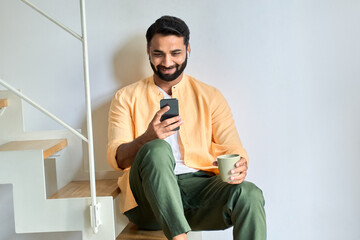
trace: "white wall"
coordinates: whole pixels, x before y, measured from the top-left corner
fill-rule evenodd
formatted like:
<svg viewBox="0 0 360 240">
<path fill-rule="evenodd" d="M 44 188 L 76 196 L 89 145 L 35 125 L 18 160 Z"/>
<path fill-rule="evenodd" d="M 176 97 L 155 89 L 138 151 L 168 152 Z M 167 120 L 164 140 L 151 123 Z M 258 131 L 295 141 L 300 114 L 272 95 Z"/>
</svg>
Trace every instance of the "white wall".
<svg viewBox="0 0 360 240">
<path fill-rule="evenodd" d="M 151 71 L 146 59 L 144 34 L 148 26 L 161 15 L 167 14 L 179 16 L 187 22 L 190 28 L 192 53 L 188 64 L 187 73 L 220 89 L 229 102 L 243 143 L 249 154 L 251 163 L 248 178 L 262 188 L 265 196 L 268 227 L 268 240 L 360 239 L 360 178 L 358 172 L 360 168 L 360 107 L 360 67 L 360 2 L 353 0 L 246 0 L 218 1 L 212 0 L 190 1 L 144 1 L 87 0 L 91 88 L 93 110 L 96 159 L 98 170 L 108 170 L 105 158 L 107 112 L 112 95 L 119 88 L 148 75 Z M 12 0 L 0 0 L 0 76 L 76 128 L 84 128 L 84 102 L 80 43 L 20 2 Z M 76 31 L 80 32 L 78 1 L 64 0 L 33 0 L 37 5 Z M 58 129 L 62 128 L 30 107 L 25 106 L 25 123 L 27 131 Z M 231 230 L 223 232 L 203 233 L 204 239 L 231 239 Z M 8 230 L 2 226 L 0 232 Z M 0 206 L 6 200 L 0 200 Z"/>
</svg>

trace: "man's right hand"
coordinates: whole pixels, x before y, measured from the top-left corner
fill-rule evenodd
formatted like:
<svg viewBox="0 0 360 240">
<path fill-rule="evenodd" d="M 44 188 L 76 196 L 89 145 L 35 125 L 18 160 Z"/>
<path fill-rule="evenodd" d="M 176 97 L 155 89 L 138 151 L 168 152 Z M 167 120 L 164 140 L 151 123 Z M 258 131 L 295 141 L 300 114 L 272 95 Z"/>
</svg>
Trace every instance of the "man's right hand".
<svg viewBox="0 0 360 240">
<path fill-rule="evenodd" d="M 167 112 L 170 108 L 171 107 L 167 106 L 158 111 L 155 115 L 151 122 L 150 122 L 146 131 L 144 134 L 147 138 L 151 140 L 158 139 L 164 139 L 174 134 L 174 133 L 177 132 L 172 130 L 182 125 L 183 123 L 180 116 L 178 116 L 171 118 L 165 120 L 161 122 L 160 120 L 162 115 Z"/>
<path fill-rule="evenodd" d="M 148 142 L 155 139 L 164 139 L 170 136 L 176 132 L 172 130 L 183 124 L 180 116 L 170 118 L 161 122 L 160 120 L 162 115 L 170 109 L 169 106 L 163 108 L 157 112 L 152 120 L 149 124 L 147 129 L 144 134 L 135 139 L 131 142 L 122 144 L 117 148 L 116 158 L 119 168 L 125 169 L 131 165 L 136 154 L 141 147 Z"/>
</svg>

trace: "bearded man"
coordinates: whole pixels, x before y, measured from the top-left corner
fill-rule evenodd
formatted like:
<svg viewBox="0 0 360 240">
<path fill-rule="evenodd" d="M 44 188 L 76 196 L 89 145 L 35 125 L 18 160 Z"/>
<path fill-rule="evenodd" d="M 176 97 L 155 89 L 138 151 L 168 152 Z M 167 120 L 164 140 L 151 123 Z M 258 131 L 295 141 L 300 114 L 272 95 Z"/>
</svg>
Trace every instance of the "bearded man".
<svg viewBox="0 0 360 240">
<path fill-rule="evenodd" d="M 266 240 L 266 227 L 263 195 L 261 190 L 252 183 L 244 181 L 248 170 L 248 156 L 242 145 L 235 126 L 230 109 L 225 99 L 217 89 L 183 73 L 191 50 L 189 40 L 190 32 L 185 22 L 178 18 L 164 15 L 149 27 L 146 34 L 148 56 L 154 75 L 118 90 L 112 101 L 109 114 L 109 121 L 107 155 L 109 164 L 115 169 L 124 172 L 117 182 L 121 190 L 120 209 L 129 219 L 143 229 L 155 230 L 162 229 L 168 239 L 186 239 L 186 233 L 190 231 L 213 230 L 225 229 L 233 226 L 233 237 L 237 240 Z M 225 154 L 239 154 L 241 157 L 231 172 L 239 174 L 231 177 L 231 181 L 225 183 L 220 179 L 216 161 L 216 157 Z M 180 115 L 161 121 L 161 116 L 168 111 L 169 107 L 160 108 L 160 100 L 166 98 L 178 98 Z"/>
</svg>

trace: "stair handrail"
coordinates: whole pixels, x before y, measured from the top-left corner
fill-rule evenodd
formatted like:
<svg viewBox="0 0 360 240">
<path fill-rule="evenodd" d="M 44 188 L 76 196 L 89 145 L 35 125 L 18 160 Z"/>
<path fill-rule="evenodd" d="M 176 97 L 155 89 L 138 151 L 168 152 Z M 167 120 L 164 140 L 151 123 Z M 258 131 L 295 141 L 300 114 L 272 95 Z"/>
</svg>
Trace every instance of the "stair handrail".
<svg viewBox="0 0 360 240">
<path fill-rule="evenodd" d="M 86 19 L 85 0 L 80 0 L 81 22 L 82 35 L 81 36 L 72 30 L 53 18 L 36 6 L 27 0 L 20 0 L 42 15 L 63 29 L 74 37 L 81 41 L 83 52 L 83 60 L 84 74 L 86 106 L 87 128 L 87 138 L 79 132 L 39 105 L 3 80 L 0 78 L 0 84 L 18 96 L 23 99 L 42 112 L 69 130 L 88 144 L 90 186 L 91 194 L 90 217 L 91 225 L 94 233 L 98 233 L 98 229 L 101 224 L 100 211 L 100 203 L 97 202 L 96 195 L 95 167 L 94 160 L 94 153 L 91 108 L 90 89 L 89 73 L 88 54 L 87 32 Z"/>
<path fill-rule="evenodd" d="M 85 136 L 75 129 L 73 128 L 68 124 L 63 121 L 47 110 L 18 90 L 12 86 L 4 80 L 0 78 L 0 85 L 4 86 L 5 88 L 9 90 L 16 95 L 27 102 L 34 107 L 57 122 L 61 125 L 63 126 L 79 137 L 86 142 L 88 142 L 88 140 Z"/>
</svg>

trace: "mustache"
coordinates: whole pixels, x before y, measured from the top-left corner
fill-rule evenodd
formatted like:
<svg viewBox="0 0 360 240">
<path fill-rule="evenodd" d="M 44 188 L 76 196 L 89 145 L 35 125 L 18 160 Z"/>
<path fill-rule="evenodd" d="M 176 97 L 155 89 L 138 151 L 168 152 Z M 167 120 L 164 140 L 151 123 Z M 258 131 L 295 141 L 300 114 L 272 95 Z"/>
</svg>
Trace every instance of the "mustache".
<svg viewBox="0 0 360 240">
<path fill-rule="evenodd" d="M 176 68 L 180 65 L 174 65 L 169 67 L 161 66 L 163 65 L 158 65 L 157 68 L 160 69 L 169 70 L 175 68 Z"/>
</svg>

